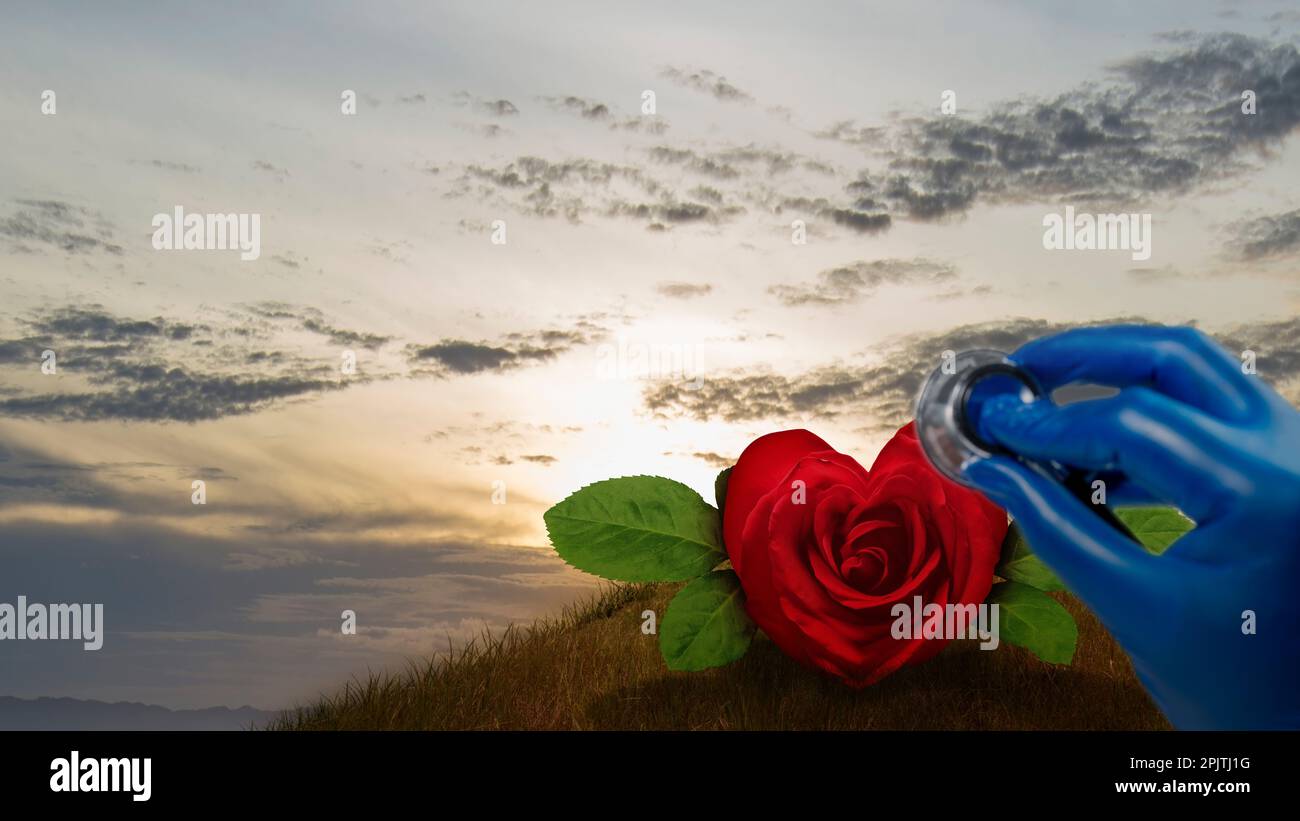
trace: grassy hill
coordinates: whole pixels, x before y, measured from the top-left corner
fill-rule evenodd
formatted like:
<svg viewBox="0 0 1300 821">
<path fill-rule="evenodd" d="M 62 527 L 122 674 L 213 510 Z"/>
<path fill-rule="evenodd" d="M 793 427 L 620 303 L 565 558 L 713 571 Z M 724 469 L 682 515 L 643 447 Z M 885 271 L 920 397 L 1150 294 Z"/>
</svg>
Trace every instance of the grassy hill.
<svg viewBox="0 0 1300 821">
<path fill-rule="evenodd" d="M 1125 655 L 1096 619 L 1068 594 L 1055 594 L 1075 616 L 1081 632 L 1074 667 L 1050 667 L 1011 645 L 981 652 L 974 641 L 955 642 L 930 663 L 903 671 L 874 686 L 857 692 L 792 662 L 760 634 L 744 659 L 727 667 L 703 673 L 671 673 L 664 668 L 655 637 L 641 634 L 641 612 L 649 608 L 662 615 L 678 585 L 617 586 L 555 618 L 478 641 L 447 660 L 430 661 L 402 673 L 354 681 L 332 696 L 279 717 L 269 729 L 1033 729 L 1168 729 L 1168 725 L 1141 688 Z"/>
</svg>

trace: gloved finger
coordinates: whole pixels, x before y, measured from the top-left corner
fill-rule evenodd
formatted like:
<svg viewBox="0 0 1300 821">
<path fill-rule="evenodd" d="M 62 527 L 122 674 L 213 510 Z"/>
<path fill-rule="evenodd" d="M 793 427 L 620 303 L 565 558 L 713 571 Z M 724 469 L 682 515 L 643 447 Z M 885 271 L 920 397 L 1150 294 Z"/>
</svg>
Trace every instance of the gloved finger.
<svg viewBox="0 0 1300 821">
<path fill-rule="evenodd" d="M 1127 388 L 1114 397 L 1059 406 L 1045 399 L 1025 404 L 1015 397 L 1003 396 L 985 403 L 977 423 L 980 435 L 1034 462 L 1055 461 L 1071 467 L 1121 472 L 1159 498 L 1172 502 L 1197 522 L 1210 522 L 1216 510 L 1225 510 L 1224 501 L 1249 492 L 1252 483 L 1233 466 L 1238 462 L 1226 440 L 1228 432 L 1218 421 L 1147 388 Z"/>
<path fill-rule="evenodd" d="M 963 474 L 993 501 L 1010 512 L 1036 555 L 1044 562 L 1111 627 L 1134 624 L 1149 609 L 1155 562 L 1160 560 L 1118 532 L 1091 511 L 1060 484 L 1005 456 L 977 460 L 966 466 Z"/>
<path fill-rule="evenodd" d="M 1146 386 L 1223 419 L 1237 421 L 1250 419 L 1264 399 L 1259 382 L 1241 373 L 1241 364 L 1201 331 L 1188 327 L 1124 325 L 1076 329 L 1030 342 L 1009 357 L 1033 373 L 1048 391 L 1069 383 L 1082 381 L 1118 387 Z"/>
</svg>

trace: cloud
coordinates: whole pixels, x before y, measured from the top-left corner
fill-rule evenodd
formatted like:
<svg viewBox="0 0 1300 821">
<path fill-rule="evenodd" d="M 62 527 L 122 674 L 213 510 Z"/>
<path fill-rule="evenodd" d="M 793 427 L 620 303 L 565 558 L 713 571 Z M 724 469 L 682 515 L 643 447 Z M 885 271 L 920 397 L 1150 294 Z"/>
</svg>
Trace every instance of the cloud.
<svg viewBox="0 0 1300 821">
<path fill-rule="evenodd" d="M 284 399 L 344 388 L 340 381 L 308 378 L 299 376 L 251 377 L 196 373 L 183 368 L 158 365 L 139 366 L 114 364 L 103 381 L 111 383 L 110 389 L 87 393 L 45 393 L 0 400 L 0 415 L 61 419 L 67 421 L 97 421 L 111 419 L 127 421 L 167 421 L 196 422 L 255 412 Z"/>
<path fill-rule="evenodd" d="M 769 177 L 801 168 L 830 176 L 836 173 L 833 168 L 819 160 L 806 157 L 796 152 L 770 147 L 750 145 L 727 147 L 705 152 L 662 145 L 649 148 L 648 155 L 657 163 L 680 166 L 693 173 L 722 180 L 734 179 L 757 172 Z"/>
<path fill-rule="evenodd" d="M 393 338 L 386 336 L 349 330 L 336 327 L 314 317 L 310 317 L 303 320 L 302 325 L 304 329 L 324 336 L 335 344 L 351 347 L 361 347 L 373 350 L 382 346 Z"/>
<path fill-rule="evenodd" d="M 504 136 L 508 136 L 514 133 L 509 130 L 496 123 L 454 123 L 455 127 L 468 132 L 487 139 L 493 139 Z M 425 169 L 425 173 L 438 173 L 436 169 L 433 170 Z"/>
<path fill-rule="evenodd" d="M 1235 223 L 1228 227 L 1235 235 L 1228 245 L 1229 251 L 1236 257 L 1244 261 L 1252 261 L 1289 256 L 1300 250 L 1300 209 L 1279 214 L 1268 215 Z"/>
<path fill-rule="evenodd" d="M 65 505 L 76 508 L 95 508 L 131 514 L 151 515 L 157 511 L 157 499 L 139 492 L 143 484 L 150 481 L 188 488 L 193 479 L 238 483 L 239 479 L 216 466 L 176 463 L 105 461 L 71 462 L 36 451 L 20 444 L 9 446 L 0 445 L 0 509 L 17 505 Z"/>
<path fill-rule="evenodd" d="M 14 367 L 29 374 L 37 372 L 43 350 L 55 351 L 58 376 L 21 380 L 23 387 L 0 397 L 0 416 L 87 421 L 107 420 L 196 422 L 256 412 L 290 399 L 334 391 L 374 378 L 361 372 L 343 379 L 332 356 L 312 355 L 285 337 L 287 328 L 299 328 L 337 343 L 374 348 L 389 338 L 336 328 L 315 310 L 267 302 L 243 314 L 232 313 L 219 322 L 185 322 L 160 318 L 142 319 L 117 316 L 97 305 L 56 308 L 18 321 L 27 329 L 23 336 L 0 340 L 0 366 Z M 59 389 L 42 389 L 46 378 Z"/>
<path fill-rule="evenodd" d="M 738 422 L 799 418 L 828 419 L 848 416 L 871 430 L 890 431 L 912 418 L 914 402 L 924 379 L 940 364 L 943 352 L 984 348 L 1011 352 L 1031 340 L 1077 327 L 1129 323 L 1153 324 L 1140 317 L 1118 317 L 1083 323 L 1021 318 L 959 326 L 943 333 L 906 335 L 880 347 L 872 360 L 858 363 L 832 363 L 790 376 L 763 369 L 730 371 L 725 375 L 707 375 L 688 387 L 663 381 L 645 389 L 643 404 L 655 417 Z M 1294 403 L 1300 398 L 1300 318 L 1224 328 L 1211 334 L 1230 351 L 1255 350 L 1259 374 Z"/>
<path fill-rule="evenodd" d="M 787 306 L 820 305 L 834 305 L 852 303 L 873 292 L 882 285 L 930 285 L 943 283 L 955 279 L 957 274 L 953 266 L 921 258 L 913 259 L 885 259 L 869 261 L 859 261 L 819 272 L 814 283 L 799 285 L 774 285 L 767 290 Z"/>
<path fill-rule="evenodd" d="M 571 330 L 550 330 L 511 333 L 494 342 L 445 338 L 436 343 L 425 345 L 408 345 L 406 350 L 408 359 L 415 373 L 445 377 L 451 375 L 467 375 L 488 372 L 503 372 L 553 359 L 576 346 L 585 345 L 602 337 L 605 330 L 589 322 L 580 322 Z"/>
<path fill-rule="evenodd" d="M 459 647 L 489 627 L 495 632 L 552 612 L 594 589 L 599 582 L 565 565 L 550 551 L 506 544 L 486 538 L 434 539 L 420 535 L 417 550 L 378 549 L 366 536 L 323 542 L 298 533 L 272 534 L 249 531 L 227 538 L 179 533 L 151 523 L 128 522 L 114 526 L 19 522 L 0 524 L 0 562 L 6 569 L 6 582 L 40 600 L 104 602 L 111 627 L 104 654 L 69 653 L 31 643 L 0 642 L 0 659 L 9 693 L 148 700 L 175 706 L 254 703 L 271 709 L 288 706 L 365 669 L 401 669 L 406 661 L 447 651 L 449 640 Z M 358 636 L 342 636 L 338 626 L 344 608 L 358 613 Z M 477 530 L 488 536 L 493 525 L 480 521 Z"/>
<path fill-rule="evenodd" d="M 500 370 L 516 367 L 526 358 L 544 358 L 554 355 L 548 351 L 542 350 L 520 352 L 502 347 L 451 339 L 445 339 L 438 343 L 413 349 L 410 356 L 415 360 L 431 360 L 438 363 L 449 372 L 463 374 L 476 373 L 487 370 Z"/>
<path fill-rule="evenodd" d="M 185 163 L 154 159 L 150 161 L 150 165 L 160 169 L 190 174 L 198 173 L 202 170 L 195 166 Z"/>
<path fill-rule="evenodd" d="M 709 70 L 692 71 L 669 66 L 662 69 L 659 75 L 679 86 L 710 95 L 721 101 L 750 103 L 755 100 L 751 95 L 732 84 L 724 77 Z"/>
<path fill-rule="evenodd" d="M 724 456 L 715 452 L 697 451 L 690 454 L 691 457 L 701 461 L 713 467 L 721 469 L 733 466 L 737 462 L 735 458 Z"/>
<path fill-rule="evenodd" d="M 646 116 L 629 116 L 610 124 L 609 129 L 649 134 L 657 136 L 665 134 L 670 128 L 668 121 L 659 116 L 644 115 Z"/>
<path fill-rule="evenodd" d="M 251 166 L 254 170 L 266 172 L 275 175 L 278 179 L 282 180 L 290 175 L 289 171 L 264 160 L 258 160 L 252 161 Z"/>
<path fill-rule="evenodd" d="M 161 318 L 149 320 L 124 320 L 107 313 L 97 306 L 87 308 L 75 307 L 63 307 L 30 321 L 30 326 L 36 333 L 84 341 L 101 342 L 117 342 L 143 338 L 165 338 L 175 340 L 189 339 L 198 328 L 195 324 L 170 322 Z"/>
<path fill-rule="evenodd" d="M 689 387 L 665 382 L 648 387 L 643 395 L 644 406 L 656 416 L 669 418 L 684 417 L 705 421 L 716 419 L 733 422 L 800 417 L 831 419 L 846 415 L 876 430 L 894 429 L 912 416 L 912 404 L 923 380 L 940 363 L 942 351 L 981 348 L 1010 351 L 1032 339 L 1075 325 L 1028 319 L 962 326 L 942 334 L 906 336 L 881 349 L 874 362 L 832 363 L 798 374 L 784 375 L 758 369 L 733 371 L 725 375 L 708 375 Z"/>
<path fill-rule="evenodd" d="M 863 172 L 845 190 L 859 198 L 858 211 L 882 211 L 920 221 L 940 220 L 965 213 L 978 202 L 1001 203 L 1073 201 L 1110 205 L 1135 204 L 1157 194 L 1181 195 L 1246 171 L 1259 152 L 1279 143 L 1300 124 L 1300 54 L 1295 47 L 1233 34 L 1176 37 L 1172 49 L 1131 59 L 1114 66 L 1108 82 L 1084 84 L 1053 99 L 1024 99 L 996 104 L 988 114 L 971 119 L 958 115 L 904 119 L 884 133 L 840 122 L 817 136 L 878 149 L 884 140 L 887 169 Z M 1249 115 L 1240 110 L 1243 89 L 1256 91 L 1257 112 Z"/>
<path fill-rule="evenodd" d="M 889 131 L 885 126 L 860 126 L 849 120 L 835 123 L 825 129 L 812 133 L 816 138 L 831 140 L 859 146 L 884 147 Z"/>
<path fill-rule="evenodd" d="M 489 182 L 498 187 L 508 189 L 536 188 L 545 184 L 577 183 L 604 186 L 618 180 L 628 181 L 648 190 L 658 190 L 659 186 L 646 178 L 640 170 L 631 166 L 621 165 L 582 158 L 571 159 L 553 162 L 536 156 L 523 156 L 499 168 L 471 165 L 465 169 L 469 177 Z"/>
<path fill-rule="evenodd" d="M 123 254 L 123 247 L 115 242 L 111 226 L 98 212 L 57 200 L 36 200 L 20 199 L 14 201 L 21 207 L 10 215 L 0 220 L 0 236 L 11 240 L 12 250 L 25 253 L 36 252 L 28 243 L 51 246 L 70 254 L 82 254 L 100 251 L 119 256 Z"/>
<path fill-rule="evenodd" d="M 510 205 L 521 212 L 542 217 L 563 217 L 574 223 L 596 209 L 613 216 L 618 210 L 612 206 L 589 201 L 593 193 L 604 191 L 617 202 L 616 192 L 626 196 L 647 194 L 664 198 L 669 196 L 660 184 L 635 167 L 584 158 L 576 158 L 554 161 L 534 156 L 522 156 L 501 166 L 493 167 L 476 164 L 467 165 L 461 178 L 461 191 L 453 196 L 460 196 L 468 192 L 475 182 L 487 187 L 480 192 L 486 196 L 494 193 L 505 197 Z"/>
<path fill-rule="evenodd" d="M 793 197 L 774 197 L 770 190 L 770 178 L 803 169 L 822 176 L 835 173 L 827 164 L 793 151 L 750 144 L 703 151 L 660 145 L 645 149 L 654 166 L 647 168 L 586 158 L 570 158 L 554 161 L 535 156 L 522 156 L 500 165 L 467 164 L 451 198 L 477 194 L 485 201 L 506 205 L 523 213 L 543 217 L 561 217 L 575 223 L 590 217 L 623 218 L 646 222 L 651 229 L 664 230 L 671 225 L 693 223 L 717 225 L 748 213 L 737 197 L 779 214 L 784 206 L 813 213 L 860 232 L 876 232 L 890 226 L 890 216 L 840 207 L 824 199 L 803 201 Z M 684 196 L 654 173 L 654 168 L 675 169 L 710 180 L 710 185 L 694 185 Z M 727 191 L 714 186 L 729 184 Z"/>
<path fill-rule="evenodd" d="M 656 284 L 656 291 L 661 295 L 676 299 L 689 299 L 706 295 L 712 292 L 714 286 L 704 283 L 694 283 L 674 281 L 663 281 Z"/>
<path fill-rule="evenodd" d="M 301 329 L 328 339 L 331 343 L 347 347 L 360 347 L 375 351 L 391 341 L 394 337 L 342 328 L 328 320 L 321 311 L 314 308 L 273 301 L 266 301 L 249 306 L 248 310 L 255 316 L 274 322 L 289 321 L 296 323 Z"/>
<path fill-rule="evenodd" d="M 541 98 L 546 104 L 555 110 L 576 115 L 585 119 L 602 121 L 609 120 L 611 116 L 611 109 L 603 103 L 571 95 L 561 97 L 545 97 Z"/>
<path fill-rule="evenodd" d="M 708 223 L 717 223 L 744 212 L 743 208 L 736 206 L 717 208 L 705 204 L 687 201 L 680 201 L 669 197 L 657 202 L 637 202 L 615 201 L 610 204 L 605 213 L 609 216 L 626 217 L 658 224 L 677 224 L 703 222 Z"/>
<path fill-rule="evenodd" d="M 510 101 L 503 99 L 483 99 L 463 90 L 452 95 L 453 103 L 460 106 L 474 108 L 491 116 L 502 117 L 517 116 L 520 110 Z"/>
<path fill-rule="evenodd" d="M 892 224 L 892 218 L 887 214 L 876 214 L 859 211 L 853 209 L 832 208 L 819 212 L 827 216 L 836 224 L 850 228 L 860 233 L 874 234 L 888 229 Z"/>
</svg>

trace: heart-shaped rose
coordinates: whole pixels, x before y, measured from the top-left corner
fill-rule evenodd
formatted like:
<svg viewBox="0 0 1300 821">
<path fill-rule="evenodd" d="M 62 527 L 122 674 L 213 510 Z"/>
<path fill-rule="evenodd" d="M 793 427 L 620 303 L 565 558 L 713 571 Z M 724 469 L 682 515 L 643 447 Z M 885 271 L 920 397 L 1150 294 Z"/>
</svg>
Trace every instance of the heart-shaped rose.
<svg viewBox="0 0 1300 821">
<path fill-rule="evenodd" d="M 920 598 L 926 605 L 979 604 L 988 596 L 1008 523 L 1006 514 L 979 494 L 938 475 L 925 458 L 909 423 L 884 447 L 870 471 L 805 429 L 763 435 L 746 448 L 729 476 L 723 513 L 724 544 L 744 590 L 749 617 L 788 655 L 856 686 L 867 686 L 905 666 L 921 663 L 937 654 L 947 642 L 918 636 L 900 639 L 891 634 L 894 606 Z"/>
</svg>

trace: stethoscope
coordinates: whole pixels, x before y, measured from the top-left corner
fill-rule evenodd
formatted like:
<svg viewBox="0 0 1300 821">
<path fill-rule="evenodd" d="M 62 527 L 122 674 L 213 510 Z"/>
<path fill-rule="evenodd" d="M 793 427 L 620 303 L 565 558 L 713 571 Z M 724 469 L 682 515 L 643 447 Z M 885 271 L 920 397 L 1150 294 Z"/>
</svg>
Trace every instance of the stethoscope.
<svg viewBox="0 0 1300 821">
<path fill-rule="evenodd" d="M 981 437 L 971 411 L 973 403 L 981 401 L 981 392 L 991 395 L 1015 392 L 1024 403 L 1039 400 L 1051 401 L 1036 378 L 1000 351 L 977 349 L 946 357 L 942 365 L 931 374 L 922 387 L 916 406 L 916 430 L 922 449 L 933 466 L 946 477 L 964 486 L 975 487 L 963 474 L 963 468 L 975 460 L 1001 456 L 1012 458 L 1034 471 L 1064 486 L 1089 509 L 1115 529 L 1133 541 L 1139 540 L 1106 505 L 1091 503 L 1092 489 L 1096 481 L 1118 478 L 1119 474 L 1073 468 L 1056 462 L 1041 462 L 1028 459 Z"/>
</svg>

